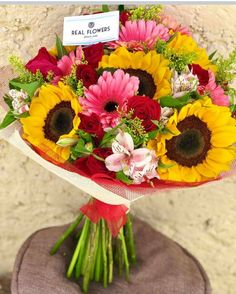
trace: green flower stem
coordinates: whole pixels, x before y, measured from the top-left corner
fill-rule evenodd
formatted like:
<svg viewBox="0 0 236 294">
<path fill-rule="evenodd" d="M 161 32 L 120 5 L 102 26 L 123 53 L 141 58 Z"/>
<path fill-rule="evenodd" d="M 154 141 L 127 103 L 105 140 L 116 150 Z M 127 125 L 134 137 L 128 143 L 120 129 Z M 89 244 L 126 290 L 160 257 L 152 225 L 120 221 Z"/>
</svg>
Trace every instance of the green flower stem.
<svg viewBox="0 0 236 294">
<path fill-rule="evenodd" d="M 108 236 L 108 257 L 109 261 L 108 270 L 108 283 L 112 283 L 113 279 L 113 258 L 112 241 L 112 236 L 109 230 L 108 231 L 109 235 Z"/>
<path fill-rule="evenodd" d="M 75 278 L 77 279 L 79 278 L 81 274 L 82 266 L 85 256 L 86 252 L 86 247 L 87 249 L 88 243 L 89 233 L 90 223 L 89 219 L 86 218 L 86 220 L 83 229 L 79 238 L 80 238 L 81 242 L 81 247 L 77 261 L 76 265 L 75 274 Z"/>
<path fill-rule="evenodd" d="M 89 251 L 88 258 L 86 262 L 86 266 L 84 274 L 83 283 L 83 284 L 82 288 L 84 293 L 88 293 L 89 284 L 90 280 L 91 270 L 93 265 L 93 261 L 95 252 L 95 246 L 96 242 L 95 241 L 97 233 L 97 224 L 92 223 L 91 226 L 91 230 L 89 238 Z"/>
<path fill-rule="evenodd" d="M 56 242 L 52 249 L 51 248 L 50 254 L 53 255 L 57 252 L 62 244 L 73 232 L 78 226 L 84 217 L 82 213 L 77 217 L 77 218 L 69 227 L 64 233 Z"/>
<path fill-rule="evenodd" d="M 71 262 L 69 266 L 69 268 L 67 272 L 67 277 L 70 278 L 72 274 L 74 268 L 80 252 L 82 244 L 83 244 L 84 240 L 84 236 L 87 229 L 87 226 L 89 226 L 90 220 L 86 218 L 82 233 L 81 232 L 81 236 L 77 244 L 76 250 L 74 252 Z"/>
<path fill-rule="evenodd" d="M 126 273 L 126 279 L 128 282 L 129 278 L 129 262 L 128 257 L 126 244 L 124 236 L 123 227 L 120 229 L 119 236 L 120 240 L 121 239 L 122 250 L 124 257 L 124 261 Z"/>
<path fill-rule="evenodd" d="M 130 256 L 130 258 L 131 264 L 135 265 L 136 263 L 136 253 L 134 241 L 133 232 L 132 217 L 129 213 L 127 216 L 127 222 L 125 226 L 125 230 L 127 234 L 127 244 L 128 242 L 127 246 L 129 250 Z"/>
<path fill-rule="evenodd" d="M 94 153 L 91 153 L 92 156 L 96 159 L 100 161 L 105 162 L 105 159 L 99 156 Z"/>
<path fill-rule="evenodd" d="M 86 245 L 84 257 L 82 263 L 81 271 L 81 275 L 84 275 L 86 270 L 86 267 L 90 252 L 89 250 L 90 246 L 90 237 L 89 237 L 91 233 L 91 229 L 88 236 L 88 240 Z"/>
<path fill-rule="evenodd" d="M 98 253 L 99 240 L 100 230 L 100 226 L 99 221 L 96 225 L 96 233 L 94 243 L 94 253 L 92 263 L 90 274 L 90 280 L 94 280 L 95 270 L 96 261 Z"/>
<path fill-rule="evenodd" d="M 102 226 L 101 219 L 98 224 L 99 226 L 99 236 L 97 252 L 95 264 L 95 281 L 98 282 L 100 281 L 102 269 Z"/>
<path fill-rule="evenodd" d="M 87 217 L 81 214 L 69 227 L 58 240 L 51 250 L 51 254 L 55 254 L 61 245 L 75 230 L 83 219 L 85 220 L 82 228 L 76 235 L 76 241 L 77 243 L 66 275 L 69 279 L 73 274 L 77 281 L 82 275 L 83 279 L 82 284 L 82 289 L 84 293 L 88 293 L 90 281 L 101 281 L 105 289 L 113 281 L 114 269 L 114 264 L 116 264 L 118 268 L 118 273 L 121 277 L 124 270 L 125 272 L 126 280 L 129 281 L 130 268 L 130 264 L 135 264 L 136 260 L 135 246 L 133 233 L 132 220 L 131 216 L 128 214 L 126 224 L 120 231 L 117 237 L 113 238 L 105 220 L 101 219 L 97 224 L 92 223 Z"/>
<path fill-rule="evenodd" d="M 107 286 L 107 276 L 108 278 L 107 269 L 107 252 L 106 235 L 106 227 L 105 220 L 103 219 L 101 220 L 102 224 L 102 248 L 103 264 L 103 285 L 105 289 Z"/>
<path fill-rule="evenodd" d="M 116 243 L 116 249 L 117 255 L 116 253 L 117 258 L 118 268 L 118 274 L 121 278 L 123 271 L 124 258 L 122 250 L 122 245 L 121 241 L 117 236 Z"/>
</svg>

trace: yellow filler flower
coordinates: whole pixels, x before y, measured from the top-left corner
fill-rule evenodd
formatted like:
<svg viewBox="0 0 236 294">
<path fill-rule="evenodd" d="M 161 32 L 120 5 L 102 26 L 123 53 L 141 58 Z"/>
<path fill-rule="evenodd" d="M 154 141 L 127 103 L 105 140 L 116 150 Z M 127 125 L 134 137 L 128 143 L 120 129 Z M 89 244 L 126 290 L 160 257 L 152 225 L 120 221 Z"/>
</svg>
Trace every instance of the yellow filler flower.
<svg viewBox="0 0 236 294">
<path fill-rule="evenodd" d="M 177 35 L 168 43 L 168 47 L 172 49 L 178 53 L 192 53 L 190 52 L 196 53 L 196 58 L 192 61 L 194 62 L 191 63 L 200 65 L 203 69 L 207 70 L 211 70 L 214 72 L 218 71 L 217 70 L 217 66 L 213 64 L 212 63 L 209 59 L 206 49 L 198 47 L 197 43 L 195 42 L 191 36 L 183 35 L 181 33 L 177 33 Z"/>
<path fill-rule="evenodd" d="M 151 51 L 146 54 L 146 53 L 142 51 L 136 52 L 129 52 L 125 47 L 121 47 L 112 52 L 109 56 L 105 54 L 99 64 L 99 68 L 116 68 L 123 69 L 127 73 L 128 73 L 132 76 L 138 77 L 140 81 L 138 92 L 139 95 L 144 95 L 154 99 L 158 99 L 159 97 L 167 95 L 171 93 L 171 87 L 170 83 L 171 73 L 168 67 L 169 61 L 155 51 Z"/>
<path fill-rule="evenodd" d="M 232 161 L 236 159 L 236 149 L 233 145 L 236 141 L 236 120 L 231 117 L 231 113 L 228 107 L 214 105 L 208 97 L 205 98 L 183 107 L 179 112 L 175 111 L 173 115 L 169 120 L 166 126 L 172 133 L 158 135 L 156 139 L 148 141 L 148 147 L 155 150 L 157 155 L 162 163 L 169 166 L 168 168 L 158 168 L 161 179 L 174 181 L 187 182 L 197 182 L 211 180 L 217 178 L 221 173 L 229 170 L 231 166 Z"/>
<path fill-rule="evenodd" d="M 40 90 L 37 97 L 33 97 L 29 112 L 30 116 L 20 119 L 23 126 L 23 138 L 24 138 L 33 145 L 37 147 L 50 157 L 59 162 L 64 162 L 69 158 L 70 152 L 70 147 L 62 147 L 56 144 L 60 138 L 75 138 L 77 137 L 75 133 L 80 123 L 80 119 L 78 115 L 81 111 L 81 107 L 76 96 L 69 86 L 64 85 L 63 83 L 59 83 L 58 86 L 50 85 L 43 85 Z"/>
</svg>

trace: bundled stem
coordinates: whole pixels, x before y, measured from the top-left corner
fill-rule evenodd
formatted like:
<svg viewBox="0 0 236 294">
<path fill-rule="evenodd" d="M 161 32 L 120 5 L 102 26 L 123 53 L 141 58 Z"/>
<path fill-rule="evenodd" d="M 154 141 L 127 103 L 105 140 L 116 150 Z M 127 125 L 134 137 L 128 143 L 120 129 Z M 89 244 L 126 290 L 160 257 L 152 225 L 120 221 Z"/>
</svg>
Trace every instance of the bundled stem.
<svg viewBox="0 0 236 294">
<path fill-rule="evenodd" d="M 84 217 L 82 213 L 77 217 L 77 218 L 69 227 L 64 233 L 57 241 L 53 247 L 50 252 L 51 255 L 54 255 L 58 251 L 60 247 L 63 243 L 74 231 L 79 225 L 83 218 Z"/>
<path fill-rule="evenodd" d="M 132 217 L 129 213 L 127 217 L 127 222 L 125 226 L 125 235 L 127 242 L 127 247 L 131 263 L 131 264 L 135 265 L 136 263 L 136 254 L 134 240 L 133 232 L 132 219 L 131 219 Z"/>
<path fill-rule="evenodd" d="M 82 289 L 84 293 L 88 293 L 90 281 L 102 282 L 105 288 L 113 281 L 114 263 L 118 266 L 119 275 L 121 276 L 124 268 L 125 271 L 126 280 L 129 281 L 130 269 L 130 264 L 134 264 L 136 260 L 135 248 L 133 234 L 132 221 L 130 215 L 127 215 L 127 222 L 123 229 L 122 227 L 117 237 L 113 238 L 111 233 L 104 219 L 99 220 L 96 224 L 91 222 L 87 217 L 81 214 L 77 218 L 57 241 L 50 252 L 52 255 L 56 253 L 65 240 L 74 233 L 77 229 L 82 220 L 84 220 L 83 228 L 76 233 L 75 233 L 77 242 L 67 273 L 68 278 L 74 277 L 77 281 L 82 275 L 83 279 L 82 284 Z"/>
</svg>

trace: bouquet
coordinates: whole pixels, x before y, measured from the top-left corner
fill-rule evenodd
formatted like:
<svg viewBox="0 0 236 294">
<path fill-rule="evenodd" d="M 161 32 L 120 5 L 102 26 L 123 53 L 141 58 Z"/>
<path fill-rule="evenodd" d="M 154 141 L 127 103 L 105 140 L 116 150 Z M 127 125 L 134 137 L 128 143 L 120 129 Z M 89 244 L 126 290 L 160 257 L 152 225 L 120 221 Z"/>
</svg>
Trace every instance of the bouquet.
<svg viewBox="0 0 236 294">
<path fill-rule="evenodd" d="M 120 5 L 120 31 L 118 40 L 86 46 L 63 46 L 61 39 L 57 35 L 55 47 L 50 49 L 40 48 L 37 55 L 26 63 L 16 56 L 10 56 L 10 62 L 18 76 L 9 81 L 9 92 L 4 95 L 4 108 L 8 107 L 7 113 L 0 126 L 2 130 L 0 135 L 42 165 L 92 196 L 88 203 L 80 209 L 80 215 L 69 227 L 52 248 L 51 254 L 55 254 L 68 236 L 75 233 L 75 249 L 67 273 L 68 278 L 73 277 L 77 280 L 83 276 L 82 289 L 87 294 L 90 281 L 101 281 L 105 288 L 113 279 L 113 269 L 116 265 L 121 276 L 124 271 L 128 281 L 131 264 L 135 265 L 136 259 L 131 217 L 129 213 L 130 203 L 139 197 L 163 190 L 194 187 L 218 180 L 235 172 L 236 147 L 236 107 L 235 103 L 236 91 L 231 85 L 234 78 L 236 66 L 236 49 L 226 59 L 215 52 L 209 55 L 204 48 L 199 47 L 188 28 L 177 23 L 174 18 L 165 14 L 160 6 L 142 7 L 126 10 Z"/>
</svg>

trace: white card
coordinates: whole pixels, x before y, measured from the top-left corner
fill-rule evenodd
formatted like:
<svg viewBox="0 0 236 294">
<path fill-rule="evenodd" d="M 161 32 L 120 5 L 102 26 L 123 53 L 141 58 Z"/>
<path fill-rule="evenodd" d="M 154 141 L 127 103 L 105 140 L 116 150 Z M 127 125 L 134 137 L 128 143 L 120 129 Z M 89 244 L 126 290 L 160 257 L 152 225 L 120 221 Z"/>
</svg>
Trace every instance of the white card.
<svg viewBox="0 0 236 294">
<path fill-rule="evenodd" d="M 97 43 L 102 42 L 106 42 L 116 40 L 118 40 L 119 36 L 119 11 L 114 11 L 110 12 L 102 13 L 90 15 L 85 15 L 68 17 L 64 17 L 63 45 L 88 45 Z"/>
</svg>

